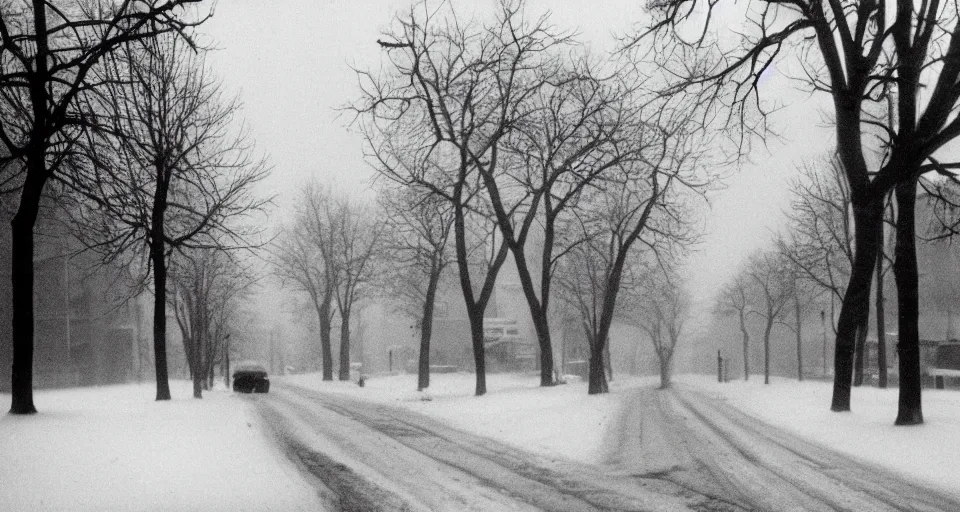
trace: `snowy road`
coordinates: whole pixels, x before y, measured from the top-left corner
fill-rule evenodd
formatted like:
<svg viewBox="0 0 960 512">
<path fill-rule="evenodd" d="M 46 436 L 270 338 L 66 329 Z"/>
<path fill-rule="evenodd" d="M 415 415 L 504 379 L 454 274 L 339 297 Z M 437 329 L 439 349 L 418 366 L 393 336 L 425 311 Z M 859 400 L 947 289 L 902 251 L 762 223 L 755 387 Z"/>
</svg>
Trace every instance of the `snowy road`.
<svg viewBox="0 0 960 512">
<path fill-rule="evenodd" d="M 752 509 L 775 511 L 960 511 L 960 498 L 912 484 L 886 470 L 856 461 L 762 423 L 723 403 L 682 387 L 666 393 L 648 389 L 635 391 L 625 410 L 618 439 L 613 440 L 608 461 L 624 474 L 655 475 L 699 493 L 720 496 Z"/>
<path fill-rule="evenodd" d="M 699 510 L 743 510 L 656 478 L 641 478 L 624 474 L 613 474 L 605 468 L 538 456 L 492 440 L 457 431 L 425 416 L 396 408 L 279 384 L 268 395 L 252 396 L 290 458 L 313 477 L 322 498 L 332 510 L 443 510 L 456 511 L 545 510 L 552 511 L 631 510 L 672 511 Z"/>
<path fill-rule="evenodd" d="M 365 511 L 370 510 L 538 510 L 561 511 L 617 510 L 673 510 L 728 511 L 749 510 L 960 511 L 960 500 L 912 485 L 890 474 L 810 444 L 753 420 L 728 406 L 688 390 L 662 392 L 650 389 L 632 390 L 617 434 L 610 434 L 608 464 L 597 466 L 544 457 L 455 429 L 409 410 L 281 384 L 268 395 L 251 396 L 289 457 L 310 476 L 329 510 Z"/>
</svg>

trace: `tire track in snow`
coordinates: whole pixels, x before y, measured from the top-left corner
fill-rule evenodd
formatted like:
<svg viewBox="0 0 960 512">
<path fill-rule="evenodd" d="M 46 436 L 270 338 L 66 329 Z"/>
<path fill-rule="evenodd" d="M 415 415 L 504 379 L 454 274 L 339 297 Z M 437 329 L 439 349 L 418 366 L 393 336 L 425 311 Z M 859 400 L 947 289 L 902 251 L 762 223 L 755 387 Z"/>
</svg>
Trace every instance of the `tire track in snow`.
<svg viewBox="0 0 960 512">
<path fill-rule="evenodd" d="M 442 464 L 449 472 L 460 473 L 521 502 L 543 510 L 582 512 L 594 510 L 653 511 L 725 511 L 740 510 L 671 482 L 654 478 L 641 479 L 612 473 L 607 469 L 571 461 L 541 457 L 489 439 L 469 434 L 417 413 L 396 407 L 374 404 L 339 395 L 314 391 L 294 386 L 284 386 L 283 391 L 305 401 L 354 421 L 420 455 Z"/>
<path fill-rule="evenodd" d="M 764 424 L 729 406 L 695 392 L 683 390 L 675 395 L 682 405 L 700 414 L 713 429 L 741 448 L 756 454 L 759 463 L 806 495 L 809 500 L 818 502 L 831 510 L 877 510 L 932 512 L 960 510 L 960 499 L 937 492 L 897 476 L 884 469 L 840 454 L 787 433 L 775 427 Z"/>
<path fill-rule="evenodd" d="M 926 511 L 960 511 L 960 501 L 906 481 L 882 469 L 851 459 L 760 422 L 727 405 L 695 392 L 679 389 L 665 391 L 643 389 L 635 391 L 624 411 L 608 462 L 615 468 L 638 477 L 655 476 L 751 509 L 775 511 Z"/>
<path fill-rule="evenodd" d="M 374 495 L 381 490 L 387 495 L 398 496 L 391 506 L 385 506 L 384 500 L 372 498 L 365 507 L 356 510 L 440 510 L 444 511 L 533 510 L 522 503 L 517 503 L 498 492 L 486 489 L 466 475 L 456 473 L 376 432 L 353 420 L 321 407 L 312 401 L 305 400 L 283 388 L 257 402 L 273 430 L 282 434 L 278 439 L 282 446 L 306 447 L 314 456 L 332 461 L 352 474 L 333 494 L 336 502 L 342 494 L 365 494 L 373 487 Z M 327 483 L 325 478 L 342 476 L 343 472 L 315 474 L 322 488 L 337 487 Z M 295 449 L 291 457 L 303 469 L 309 471 L 298 459 Z"/>
</svg>

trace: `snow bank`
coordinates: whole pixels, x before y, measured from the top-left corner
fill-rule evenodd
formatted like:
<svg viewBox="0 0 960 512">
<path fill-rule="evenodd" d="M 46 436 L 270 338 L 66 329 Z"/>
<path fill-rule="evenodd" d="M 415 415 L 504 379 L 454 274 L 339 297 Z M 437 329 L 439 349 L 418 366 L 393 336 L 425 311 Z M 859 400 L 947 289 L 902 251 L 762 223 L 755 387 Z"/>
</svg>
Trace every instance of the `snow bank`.
<svg viewBox="0 0 960 512">
<path fill-rule="evenodd" d="M 924 424 L 919 426 L 897 427 L 893 425 L 897 410 L 898 390 L 867 387 L 853 388 L 850 413 L 837 413 L 829 411 L 833 383 L 771 378 L 771 385 L 764 385 L 762 376 L 754 376 L 749 382 L 735 381 L 719 385 L 713 377 L 684 375 L 675 380 L 727 402 L 753 417 L 797 434 L 809 440 L 952 492 L 960 491 L 960 445 L 956 441 L 960 426 L 960 391 L 925 389 L 923 393 Z"/>
<path fill-rule="evenodd" d="M 0 466 L 0 510 L 139 511 L 264 511 L 319 510 L 321 506 L 315 492 L 271 444 L 258 427 L 256 413 L 248 402 L 256 397 L 235 396 L 225 390 L 206 392 L 202 400 L 191 399 L 190 382 L 171 382 L 174 401 L 154 402 L 155 387 L 150 385 L 128 385 L 35 392 L 35 401 L 40 413 L 32 416 L 0 415 L 0 452 L 5 460 Z M 10 404 L 10 395 L 0 393 L 0 400 L 5 408 Z"/>
<path fill-rule="evenodd" d="M 413 374 L 368 377 L 363 389 L 354 382 L 323 382 L 317 373 L 284 377 L 285 382 L 329 392 L 345 393 L 361 399 L 401 406 L 437 419 L 455 428 L 518 446 L 533 452 L 591 463 L 599 463 L 603 455 L 603 438 L 605 433 L 617 420 L 626 389 L 659 382 L 654 378 L 619 378 L 610 384 L 611 394 L 587 396 L 587 384 L 574 377 L 568 377 L 568 384 L 545 388 L 539 386 L 539 375 L 525 374 L 488 374 L 487 379 L 487 394 L 481 397 L 474 396 L 475 376 L 471 373 L 431 374 L 431 385 L 426 392 L 416 392 L 417 376 Z"/>
</svg>

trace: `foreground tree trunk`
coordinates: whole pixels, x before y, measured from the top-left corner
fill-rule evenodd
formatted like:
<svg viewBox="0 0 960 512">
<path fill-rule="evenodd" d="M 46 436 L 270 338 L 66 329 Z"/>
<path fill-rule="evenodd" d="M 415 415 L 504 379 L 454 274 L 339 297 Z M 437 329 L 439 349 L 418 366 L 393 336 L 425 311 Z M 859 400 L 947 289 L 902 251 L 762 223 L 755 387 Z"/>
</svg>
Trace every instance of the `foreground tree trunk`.
<svg viewBox="0 0 960 512">
<path fill-rule="evenodd" d="M 201 399 L 202 397 L 203 381 L 204 383 L 205 377 L 200 370 L 195 369 L 193 373 L 192 379 L 193 389 L 193 398 L 197 399 Z"/>
<path fill-rule="evenodd" d="M 886 319 L 884 318 L 883 277 L 883 256 L 877 258 L 877 294 L 876 301 L 877 323 L 877 387 L 884 389 L 887 387 L 887 331 Z"/>
<path fill-rule="evenodd" d="M 772 312 L 768 313 L 767 321 L 764 332 L 764 384 L 770 384 L 770 336 L 775 318 Z"/>
<path fill-rule="evenodd" d="M 552 342 L 549 329 L 549 323 L 546 310 L 542 306 L 537 315 L 533 317 L 534 328 L 537 333 L 539 350 L 540 386 L 551 386 L 556 385 L 554 378 L 553 359 Z"/>
<path fill-rule="evenodd" d="M 883 246 L 882 240 L 877 260 L 876 273 L 876 290 L 875 303 L 877 338 L 878 343 L 877 348 L 878 388 L 888 388 L 888 377 L 885 339 L 885 316 L 883 276 L 882 268 L 884 251 Z"/>
<path fill-rule="evenodd" d="M 420 348 L 418 366 L 418 391 L 422 391 L 430 386 L 430 345 L 432 333 L 432 326 L 436 292 L 440 275 L 439 271 L 436 270 L 436 262 L 434 262 L 429 279 L 423 309 L 421 320 L 421 331 Z"/>
<path fill-rule="evenodd" d="M 795 329 L 796 339 L 797 365 L 798 381 L 803 381 L 803 371 L 802 348 L 802 319 L 799 292 L 797 290 L 795 298 L 794 296 L 796 331 Z"/>
<path fill-rule="evenodd" d="M 897 348 L 899 356 L 899 401 L 895 425 L 915 425 L 923 423 L 921 396 L 921 386 L 918 319 L 919 313 L 915 221 L 916 179 L 909 182 L 898 184 L 895 190 L 898 208 L 896 230 L 897 234 L 894 267 L 895 279 L 897 284 L 899 337 Z"/>
<path fill-rule="evenodd" d="M 322 367 L 322 381 L 333 381 L 332 349 L 330 312 L 332 300 L 331 292 L 328 290 L 321 302 L 318 313 L 320 327 Z"/>
<path fill-rule="evenodd" d="M 739 314 L 740 322 L 740 327 L 742 335 L 743 360 L 744 374 L 744 380 L 748 382 L 750 373 L 749 354 L 749 333 L 746 326 L 746 319 L 743 310 L 740 310 Z"/>
<path fill-rule="evenodd" d="M 42 154 L 32 156 L 28 164 L 28 175 L 22 191 L 20 205 L 11 222 L 12 238 L 11 242 L 12 324 L 13 351 L 11 393 L 12 397 L 10 414 L 32 414 L 37 412 L 33 400 L 34 312 L 33 308 L 34 290 L 34 269 L 33 264 L 34 242 L 34 227 L 38 215 L 40 198 L 44 184 L 44 163 Z"/>
<path fill-rule="evenodd" d="M 483 324 L 483 312 L 468 311 L 471 331 L 471 339 L 475 365 L 475 374 L 476 378 L 475 391 L 475 396 L 483 396 L 486 392 L 485 365 L 485 354 Z"/>
<path fill-rule="evenodd" d="M 604 343 L 600 341 L 602 338 L 598 338 L 591 343 L 592 350 L 590 355 L 588 379 L 588 394 L 600 394 L 609 392 L 608 383 L 606 377 L 605 367 L 603 355 L 604 351 Z"/>
<path fill-rule="evenodd" d="M 671 362 L 670 358 L 660 357 L 660 389 L 667 389 L 671 387 Z"/>
<path fill-rule="evenodd" d="M 161 231 L 160 236 L 152 239 L 150 254 L 153 267 L 154 281 L 154 327 L 153 331 L 155 368 L 157 388 L 156 395 L 156 400 L 171 400 L 169 384 L 166 351 L 166 284 L 167 272 Z M 154 231 L 158 231 L 156 227 L 163 225 L 155 223 Z"/>
<path fill-rule="evenodd" d="M 841 306 L 835 343 L 834 382 L 831 406 L 831 410 L 838 412 L 850 410 L 850 402 L 854 349 L 859 331 L 865 328 L 869 319 L 869 299 L 871 282 L 879 246 L 882 217 L 882 201 L 855 197 L 853 201 L 855 240 L 855 253 L 849 282 Z"/>
<path fill-rule="evenodd" d="M 345 381 L 350 380 L 350 329 L 349 325 L 350 317 L 350 311 L 348 308 L 345 312 L 341 311 L 340 347 L 339 354 L 339 373 L 338 377 L 340 381 Z"/>
</svg>

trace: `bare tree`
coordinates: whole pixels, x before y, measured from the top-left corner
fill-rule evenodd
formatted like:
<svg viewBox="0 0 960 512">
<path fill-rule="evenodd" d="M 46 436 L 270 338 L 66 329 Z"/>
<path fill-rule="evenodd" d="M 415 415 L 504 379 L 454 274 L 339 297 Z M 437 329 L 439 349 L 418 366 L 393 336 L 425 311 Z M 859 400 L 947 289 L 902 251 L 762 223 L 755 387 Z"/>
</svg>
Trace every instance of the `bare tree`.
<svg viewBox="0 0 960 512">
<path fill-rule="evenodd" d="M 144 270 L 143 281 L 152 273 L 154 298 L 154 350 L 158 400 L 170 399 L 166 360 L 167 255 L 174 249 L 239 248 L 257 245 L 260 228 L 245 219 L 262 211 L 270 200 L 253 195 L 252 188 L 270 172 L 263 159 L 252 157 L 253 147 L 237 122 L 238 99 L 223 97 L 220 83 L 211 77 L 200 54 L 173 35 L 160 35 L 147 42 L 123 45 L 96 74 L 105 84 L 97 95 L 88 95 L 88 114 L 97 118 L 98 129 L 87 131 L 78 143 L 79 153 L 70 161 L 72 171 L 64 180 L 91 205 L 75 218 L 83 234 L 80 241 L 102 254 L 106 261 L 138 262 Z"/>
<path fill-rule="evenodd" d="M 78 112 L 77 101 L 85 93 L 101 86 L 90 71 L 121 44 L 148 39 L 166 31 L 183 35 L 192 24 L 176 15 L 184 6 L 199 0 L 132 0 L 106 5 L 99 2 L 77 3 L 61 8 L 60 3 L 49 0 L 32 0 L 24 3 L 4 2 L 0 8 L 0 110 L 0 145 L 5 148 L 0 165 L 17 159 L 24 164 L 19 206 L 11 222 L 12 233 L 13 343 L 12 399 L 11 414 L 36 413 L 32 398 L 34 326 L 33 301 L 33 232 L 45 184 L 61 171 L 61 165 L 78 135 L 89 123 L 88 118 Z"/>
<path fill-rule="evenodd" d="M 955 86 L 960 75 L 960 17 L 955 6 L 932 1 L 918 5 L 903 1 L 819 2 L 814 1 L 764 2 L 764 9 L 742 9 L 744 30 L 736 29 L 736 45 L 721 45 L 712 37 L 715 17 L 709 15 L 720 2 L 699 0 L 663 0 L 652 4 L 654 18 L 637 40 L 674 49 L 660 54 L 668 55 L 672 63 L 691 62 L 695 51 L 702 58 L 678 72 L 675 90 L 693 93 L 712 106 L 733 105 L 728 120 L 733 128 L 759 100 L 760 77 L 782 54 L 791 52 L 800 57 L 803 84 L 814 91 L 828 93 L 833 103 L 838 154 L 849 186 L 854 219 L 856 252 L 837 327 L 834 392 L 831 410 L 849 411 L 855 340 L 869 313 L 868 298 L 882 234 L 883 203 L 888 192 L 897 187 L 898 213 L 897 243 L 894 273 L 897 281 L 899 310 L 900 397 L 896 425 L 922 424 L 915 234 L 913 210 L 918 176 L 931 171 L 953 176 L 960 165 L 943 152 L 946 145 L 960 134 L 960 119 L 956 115 L 960 92 Z M 875 148 L 874 135 L 886 151 L 875 165 L 866 156 Z M 684 41 L 682 34 L 698 34 Z"/>
<path fill-rule="evenodd" d="M 381 249 L 386 225 L 372 210 L 364 205 L 352 202 L 347 198 L 343 198 L 334 207 L 334 214 L 331 219 L 336 221 L 330 230 L 333 237 L 328 256 L 334 260 L 332 267 L 337 269 L 335 296 L 341 323 L 339 374 L 339 380 L 350 380 L 350 328 L 351 314 L 356 303 L 369 291 L 368 285 L 372 279 L 375 268 L 373 264 L 374 255 Z"/>
<path fill-rule="evenodd" d="M 577 241 L 556 233 L 566 211 L 575 208 L 582 191 L 616 166 L 637 158 L 637 141 L 632 123 L 639 107 L 633 84 L 623 79 L 624 75 L 609 70 L 611 77 L 604 78 L 585 60 L 565 70 L 555 58 L 547 58 L 546 62 L 538 62 L 536 79 L 511 78 L 511 82 L 499 85 L 498 89 L 527 100 L 529 105 L 509 108 L 524 112 L 506 138 L 499 172 L 475 159 L 502 234 L 515 260 L 522 290 L 528 304 L 540 347 L 541 386 L 552 382 L 552 346 L 549 323 L 549 308 L 551 281 L 557 260 Z M 534 226 L 542 229 L 538 255 L 528 260 L 530 234 Z M 516 91 L 509 90 L 516 87 L 515 80 L 524 86 Z M 564 40 L 556 40 L 551 45 L 559 45 Z M 514 66 L 532 66 L 521 62 Z M 546 23 L 543 17 L 537 25 Z"/>
<path fill-rule="evenodd" d="M 745 277 L 750 283 L 752 306 L 751 313 L 762 319 L 764 323 L 763 335 L 764 357 L 764 383 L 769 385 L 770 367 L 770 337 L 774 324 L 783 323 L 782 318 L 794 294 L 794 275 L 789 269 L 787 262 L 779 253 L 772 251 L 762 251 L 752 256 L 744 269 Z"/>
<path fill-rule="evenodd" d="M 407 14 L 398 16 L 393 29 L 379 43 L 388 53 L 387 75 L 379 77 L 360 71 L 362 98 L 353 108 L 364 117 L 371 158 L 379 174 L 400 184 L 421 186 L 449 202 L 453 211 L 455 249 L 461 287 L 469 319 L 476 372 L 476 396 L 486 393 L 483 318 L 499 271 L 510 248 L 483 227 L 492 214 L 490 202 L 480 197 L 479 165 L 489 174 L 496 174 L 501 143 L 511 125 L 518 119 L 521 98 L 503 94 L 498 85 L 508 83 L 521 86 L 513 75 L 526 70 L 528 55 L 537 55 L 553 38 L 544 26 L 522 23 L 516 11 L 505 4 L 489 25 L 459 21 L 451 4 L 444 3 L 436 7 L 418 2 Z M 483 240 L 484 265 L 470 265 L 470 248 L 473 240 Z M 469 233 L 470 217 L 481 232 L 473 236 Z M 542 383 L 552 383 L 550 371 L 547 378 Z M 414 165 L 419 160 L 433 165 Z"/>
<path fill-rule="evenodd" d="M 800 167 L 800 175 L 793 183 L 794 197 L 787 215 L 790 224 L 785 235 L 778 237 L 778 248 L 789 260 L 802 279 L 842 302 L 854 259 L 854 236 L 851 216 L 852 208 L 849 192 L 841 164 L 834 154 L 815 161 L 809 161 Z M 886 356 L 884 336 L 883 293 L 882 281 L 892 261 L 886 250 L 885 236 L 880 238 L 876 271 L 876 314 L 878 337 L 878 358 L 883 360 L 879 367 L 879 379 L 886 385 Z M 868 329 L 866 322 L 869 317 L 864 317 L 864 324 L 857 330 L 855 342 L 853 384 L 857 387 L 863 383 L 865 345 Z M 888 198 L 886 209 L 892 217 L 892 206 Z"/>
<path fill-rule="evenodd" d="M 742 338 L 742 346 L 744 381 L 749 380 L 750 364 L 749 350 L 750 346 L 750 336 L 747 324 L 750 314 L 749 283 L 742 271 L 732 277 L 721 289 L 716 299 L 714 312 L 723 316 L 736 315 L 738 319 L 738 323 Z"/>
<path fill-rule="evenodd" d="M 310 184 L 303 189 L 296 203 L 296 214 L 292 225 L 287 228 L 278 239 L 277 246 L 274 252 L 274 268 L 284 282 L 291 282 L 309 295 L 318 317 L 320 337 L 323 380 L 333 380 L 333 363 L 331 333 L 334 311 L 333 304 L 335 297 L 339 270 L 334 263 L 332 242 L 336 239 L 332 229 L 336 221 L 332 203 L 333 199 L 329 190 L 316 184 Z"/>
<path fill-rule="evenodd" d="M 567 299 L 579 309 L 591 351 L 588 393 L 593 394 L 608 392 L 603 360 L 620 290 L 625 274 L 630 271 L 635 245 L 638 241 L 643 249 L 655 252 L 675 250 L 695 241 L 696 235 L 692 230 L 695 214 L 694 205 L 688 200 L 689 192 L 706 185 L 698 179 L 700 151 L 688 139 L 688 119 L 678 110 L 678 119 L 669 124 L 666 117 L 655 118 L 661 125 L 639 125 L 636 132 L 644 157 L 633 164 L 617 166 L 617 175 L 606 175 L 600 188 L 593 188 L 586 192 L 576 213 L 584 241 L 569 252 L 561 280 Z"/>
<path fill-rule="evenodd" d="M 806 162 L 799 167 L 800 176 L 793 180 L 791 206 L 786 213 L 789 224 L 787 232 L 778 242 L 779 249 L 806 280 L 813 282 L 816 286 L 842 301 L 854 258 L 854 235 L 851 220 L 851 204 L 849 190 L 846 184 L 842 166 L 834 155 Z"/>
<path fill-rule="evenodd" d="M 393 266 L 386 269 L 386 287 L 392 297 L 396 298 L 402 311 L 408 316 L 415 319 L 420 329 L 420 351 L 418 361 L 418 391 L 428 388 L 430 383 L 430 346 L 436 297 L 445 271 L 453 261 L 448 242 L 453 225 L 452 210 L 447 202 L 425 190 L 407 189 L 396 190 L 384 189 L 380 195 L 380 202 L 386 213 L 387 239 L 385 244 L 393 255 Z"/>
<path fill-rule="evenodd" d="M 174 255 L 170 262 L 172 283 L 171 306 L 181 333 L 193 385 L 194 398 L 202 398 L 202 389 L 209 389 L 214 377 L 214 367 L 223 356 L 225 343 L 232 330 L 231 326 L 238 309 L 238 300 L 255 279 L 249 270 L 228 253 L 215 249 L 187 249 Z"/>
<path fill-rule="evenodd" d="M 678 262 L 670 262 L 647 270 L 640 279 L 640 285 L 625 289 L 624 306 L 626 316 L 633 316 L 632 323 L 641 328 L 649 338 L 659 362 L 661 390 L 671 387 L 672 361 L 685 324 L 690 314 L 691 300 L 675 267 Z"/>
</svg>

